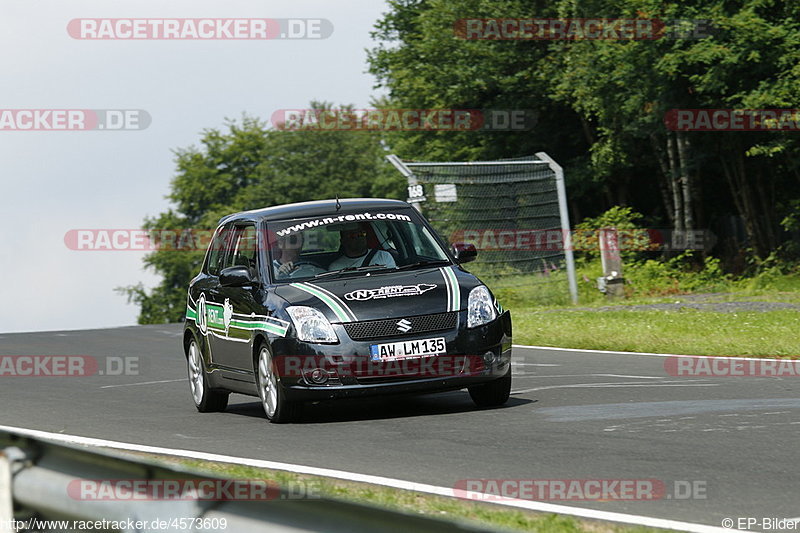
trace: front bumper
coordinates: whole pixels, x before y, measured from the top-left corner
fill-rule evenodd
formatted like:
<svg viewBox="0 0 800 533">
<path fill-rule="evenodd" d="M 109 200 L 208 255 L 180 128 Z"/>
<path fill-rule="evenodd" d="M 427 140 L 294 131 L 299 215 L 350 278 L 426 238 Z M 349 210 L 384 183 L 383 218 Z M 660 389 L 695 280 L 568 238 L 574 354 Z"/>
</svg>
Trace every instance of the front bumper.
<svg viewBox="0 0 800 533">
<path fill-rule="evenodd" d="M 291 338 L 275 339 L 272 344 L 274 361 L 287 399 L 294 401 L 319 401 L 329 399 L 391 394 L 433 392 L 459 389 L 501 378 L 510 370 L 511 356 L 511 318 L 508 310 L 489 324 L 473 329 L 466 329 L 466 311 L 459 314 L 458 326 L 451 330 L 432 332 L 419 335 L 407 335 L 368 341 L 352 341 L 339 323 L 333 326 L 341 342 L 334 345 L 311 344 Z M 446 354 L 378 363 L 370 362 L 370 345 L 377 344 L 443 337 L 446 344 Z M 314 382 L 314 378 L 323 375 L 324 382 Z"/>
</svg>

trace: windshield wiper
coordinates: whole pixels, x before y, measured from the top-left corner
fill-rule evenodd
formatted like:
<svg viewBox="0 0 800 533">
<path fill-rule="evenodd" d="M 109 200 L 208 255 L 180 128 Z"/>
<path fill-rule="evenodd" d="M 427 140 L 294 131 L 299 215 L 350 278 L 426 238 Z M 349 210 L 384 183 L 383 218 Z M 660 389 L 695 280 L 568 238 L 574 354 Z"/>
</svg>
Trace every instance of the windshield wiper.
<svg viewBox="0 0 800 533">
<path fill-rule="evenodd" d="M 436 265 L 449 264 L 450 262 L 446 260 L 434 260 L 432 261 L 425 260 L 396 267 L 396 270 L 403 270 L 417 267 L 426 266 Z"/>
<path fill-rule="evenodd" d="M 387 267 L 384 265 L 365 265 L 367 266 L 347 267 L 342 269 L 316 274 L 313 278 L 319 278 L 351 272 L 356 272 L 378 270 L 387 270 Z"/>
</svg>

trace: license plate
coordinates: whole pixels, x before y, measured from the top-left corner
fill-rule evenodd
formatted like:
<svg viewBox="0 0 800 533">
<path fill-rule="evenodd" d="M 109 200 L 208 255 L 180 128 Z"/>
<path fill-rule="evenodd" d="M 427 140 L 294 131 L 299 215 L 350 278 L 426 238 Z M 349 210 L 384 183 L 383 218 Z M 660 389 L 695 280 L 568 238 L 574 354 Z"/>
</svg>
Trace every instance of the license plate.
<svg viewBox="0 0 800 533">
<path fill-rule="evenodd" d="M 381 344 L 371 345 L 371 361 L 390 361 L 404 358 L 434 355 L 438 355 L 446 353 L 446 346 L 444 338 L 433 338 Z"/>
</svg>

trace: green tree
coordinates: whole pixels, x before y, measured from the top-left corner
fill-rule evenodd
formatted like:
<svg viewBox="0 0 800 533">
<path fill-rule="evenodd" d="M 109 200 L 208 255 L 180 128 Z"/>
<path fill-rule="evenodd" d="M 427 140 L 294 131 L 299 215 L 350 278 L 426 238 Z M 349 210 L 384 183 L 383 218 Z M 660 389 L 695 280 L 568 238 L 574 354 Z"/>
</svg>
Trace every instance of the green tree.
<svg viewBox="0 0 800 533">
<path fill-rule="evenodd" d="M 770 192 L 779 184 L 796 195 L 797 189 L 784 179 L 788 165 L 796 167 L 795 159 L 784 156 L 795 153 L 798 146 L 795 134 L 676 132 L 666 130 L 662 119 L 671 108 L 738 108 L 748 109 L 797 107 L 800 48 L 799 6 L 793 3 L 744 0 L 736 2 L 671 2 L 631 0 L 580 2 L 564 0 L 558 4 L 561 16 L 582 17 L 601 9 L 614 11 L 623 17 L 642 17 L 671 21 L 681 19 L 713 21 L 714 31 L 704 38 L 682 38 L 670 35 L 655 41 L 581 41 L 553 45 L 561 48 L 552 67 L 556 97 L 568 103 L 595 126 L 597 140 L 592 147 L 593 166 L 606 179 L 636 171 L 639 178 L 643 167 L 636 154 L 644 153 L 658 163 L 658 171 L 645 174 L 658 185 L 667 217 L 676 229 L 691 229 L 704 219 L 705 208 L 719 205 L 718 186 L 727 187 L 730 202 L 745 222 L 745 228 L 756 253 L 763 256 L 778 245 L 775 229 L 780 218 L 771 205 Z M 713 194 L 713 201 L 704 206 L 701 191 Z"/>
<path fill-rule="evenodd" d="M 119 289 L 140 307 L 139 324 L 179 321 L 185 310 L 187 284 L 198 272 L 205 250 L 197 248 L 189 236 L 203 230 L 213 230 L 221 217 L 234 212 L 294 202 L 340 197 L 405 197 L 405 181 L 384 159 L 385 153 L 380 137 L 374 133 L 327 131 L 285 131 L 270 129 L 258 119 L 244 116 L 240 121 L 227 121 L 227 131 L 205 130 L 199 146 L 175 150 L 177 173 L 172 180 L 168 197 L 175 207 L 145 221 L 144 227 L 158 235 L 160 231 L 190 230 L 172 246 L 168 244 L 144 257 L 144 264 L 162 277 L 160 284 L 149 292 L 140 284 Z M 330 104 L 312 103 L 315 109 L 330 108 Z"/>
<path fill-rule="evenodd" d="M 370 68 L 389 95 L 380 105 L 397 107 L 530 108 L 539 111 L 540 121 L 532 133 L 431 132 L 393 133 L 388 142 L 403 158 L 472 159 L 527 155 L 544 149 L 565 166 L 573 220 L 581 220 L 581 211 L 598 214 L 614 204 L 629 205 L 646 215 L 646 223 L 668 223 L 677 229 L 706 227 L 712 219 L 738 215 L 743 221 L 752 250 L 761 257 L 778 244 L 779 221 L 790 212 L 789 200 L 800 197 L 799 149 L 796 133 L 741 133 L 672 132 L 665 127 L 664 116 L 672 108 L 797 108 L 800 94 L 800 4 L 777 0 L 559 0 L 555 2 L 512 0 L 392 0 L 388 14 L 377 24 L 373 36 L 378 42 L 369 55 Z M 648 18 L 666 21 L 671 31 L 681 19 L 710 21 L 715 30 L 706 36 L 669 35 L 655 40 L 634 41 L 610 40 L 545 41 L 464 40 L 454 35 L 453 24 L 457 19 L 495 17 Z"/>
<path fill-rule="evenodd" d="M 454 27 L 457 20 L 465 18 L 549 16 L 556 13 L 544 0 L 389 0 L 391 11 L 378 23 L 372 35 L 378 44 L 368 54 L 369 69 L 377 78 L 379 86 L 388 89 L 388 98 L 377 102 L 379 106 L 426 109 L 528 109 L 538 113 L 538 124 L 532 132 L 454 132 L 444 131 L 400 132 L 387 136 L 391 149 L 405 158 L 422 158 L 459 160 L 529 155 L 547 145 L 555 155 L 578 153 L 586 148 L 584 140 L 571 135 L 581 128 L 579 117 L 567 107 L 548 99 L 548 81 L 539 72 L 549 53 L 547 42 L 515 41 L 467 40 L 457 36 Z"/>
</svg>

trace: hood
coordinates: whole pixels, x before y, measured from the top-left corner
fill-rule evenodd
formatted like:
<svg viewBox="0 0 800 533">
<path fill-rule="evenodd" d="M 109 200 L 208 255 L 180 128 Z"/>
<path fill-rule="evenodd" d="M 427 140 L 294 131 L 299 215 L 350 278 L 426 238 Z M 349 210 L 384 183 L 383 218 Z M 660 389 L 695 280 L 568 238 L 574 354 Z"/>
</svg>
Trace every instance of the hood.
<svg viewBox="0 0 800 533">
<path fill-rule="evenodd" d="M 323 312 L 330 322 L 337 323 L 385 319 L 457 311 L 466 308 L 469 291 L 480 283 L 473 275 L 452 266 L 430 268 L 408 271 L 351 275 L 333 279 L 322 279 L 297 282 L 276 287 L 275 292 L 291 305 L 304 305 L 316 308 Z"/>
</svg>

